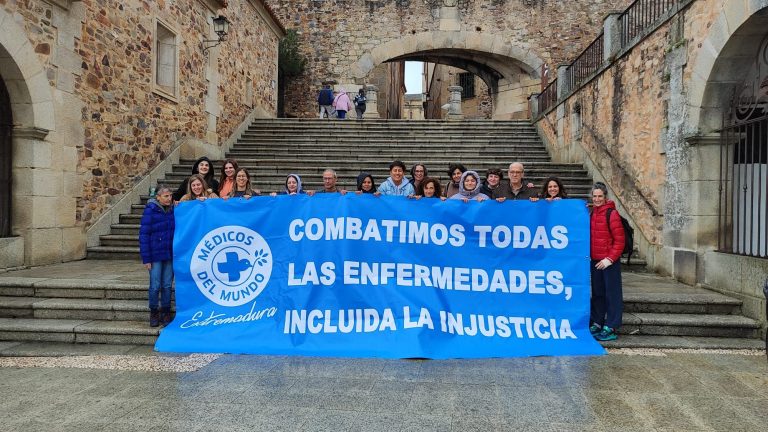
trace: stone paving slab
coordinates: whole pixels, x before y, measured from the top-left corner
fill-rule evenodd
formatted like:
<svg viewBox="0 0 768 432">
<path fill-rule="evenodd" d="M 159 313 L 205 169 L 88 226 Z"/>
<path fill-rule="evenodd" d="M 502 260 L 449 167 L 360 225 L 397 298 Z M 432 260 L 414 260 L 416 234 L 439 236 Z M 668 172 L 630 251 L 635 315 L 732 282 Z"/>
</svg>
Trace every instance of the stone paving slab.
<svg viewBox="0 0 768 432">
<path fill-rule="evenodd" d="M 544 357 L 534 358 L 432 361 L 225 355 L 192 372 L 26 367 L 0 367 L 0 390 L 16 389 L 13 398 L 0 398 L 1 430 L 15 431 L 209 431 L 463 431 L 764 431 L 768 426 L 765 408 L 768 401 L 768 364 L 764 355 L 709 353 L 668 353 L 637 350 L 630 353 L 593 357 Z M 455 379 L 460 376 L 487 377 L 473 383 Z"/>
</svg>

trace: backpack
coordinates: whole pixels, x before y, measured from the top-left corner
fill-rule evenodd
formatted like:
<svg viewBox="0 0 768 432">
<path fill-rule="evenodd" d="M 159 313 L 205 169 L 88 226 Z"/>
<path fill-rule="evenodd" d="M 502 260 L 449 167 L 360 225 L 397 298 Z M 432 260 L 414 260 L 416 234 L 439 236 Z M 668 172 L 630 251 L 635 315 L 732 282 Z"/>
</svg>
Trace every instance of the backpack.
<svg viewBox="0 0 768 432">
<path fill-rule="evenodd" d="M 627 266 L 629 266 L 631 257 L 634 251 L 633 245 L 634 241 L 634 230 L 629 223 L 627 219 L 623 217 L 620 213 L 616 213 L 619 215 L 622 226 L 624 230 L 625 236 L 625 240 L 624 247 L 622 253 L 627 255 Z M 606 211 L 606 219 L 608 226 L 608 231 L 612 234 L 610 231 L 610 217 L 614 209 L 610 208 Z"/>
</svg>

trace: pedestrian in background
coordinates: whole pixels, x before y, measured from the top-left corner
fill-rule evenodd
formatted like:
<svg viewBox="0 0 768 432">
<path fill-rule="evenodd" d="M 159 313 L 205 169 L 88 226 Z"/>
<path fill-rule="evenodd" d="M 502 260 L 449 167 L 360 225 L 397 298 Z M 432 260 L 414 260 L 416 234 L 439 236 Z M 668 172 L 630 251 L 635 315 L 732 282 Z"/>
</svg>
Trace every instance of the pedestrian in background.
<svg viewBox="0 0 768 432">
<path fill-rule="evenodd" d="M 332 118 L 333 114 L 333 110 L 332 105 L 334 100 L 334 96 L 332 91 L 329 85 L 324 85 L 320 91 L 318 96 L 319 114 L 319 118 L 321 118 L 322 120 L 324 113 L 328 119 Z"/>
<path fill-rule="evenodd" d="M 337 119 L 346 119 L 346 112 L 352 109 L 352 104 L 350 99 L 345 89 L 340 87 L 338 95 L 335 98 L 333 102 L 333 106 L 336 111 Z"/>
<path fill-rule="evenodd" d="M 360 120 L 362 119 L 366 109 L 366 105 L 367 99 L 365 95 L 365 91 L 362 87 L 358 92 L 354 99 L 355 110 L 357 115 L 357 119 Z"/>
<path fill-rule="evenodd" d="M 173 275 L 173 238 L 175 226 L 173 201 L 171 188 L 161 185 L 157 190 L 156 196 L 147 203 L 141 219 L 139 236 L 140 254 L 145 267 L 149 272 L 149 292 L 148 301 L 150 312 L 149 322 L 151 327 L 156 327 L 161 324 L 164 326 L 171 322 L 171 302 Z"/>
</svg>

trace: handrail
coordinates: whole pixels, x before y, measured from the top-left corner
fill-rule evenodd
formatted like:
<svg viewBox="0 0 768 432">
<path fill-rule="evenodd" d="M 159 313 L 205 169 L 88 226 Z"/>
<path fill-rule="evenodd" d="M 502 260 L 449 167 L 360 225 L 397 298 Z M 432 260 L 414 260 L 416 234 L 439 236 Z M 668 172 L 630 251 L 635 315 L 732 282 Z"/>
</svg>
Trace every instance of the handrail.
<svg viewBox="0 0 768 432">
<path fill-rule="evenodd" d="M 557 88 L 557 79 L 553 79 L 545 88 L 539 96 L 539 112 L 546 112 L 549 108 L 554 107 L 557 103 L 558 99 Z"/>
<path fill-rule="evenodd" d="M 625 46 L 636 37 L 666 14 L 669 10 L 673 9 L 679 0 L 636 0 L 619 16 L 619 25 L 621 37 L 621 47 Z"/>
<path fill-rule="evenodd" d="M 584 82 L 586 78 L 598 71 L 603 63 L 604 55 L 604 33 L 601 32 L 599 36 L 567 67 L 568 89 L 572 89 Z"/>
</svg>

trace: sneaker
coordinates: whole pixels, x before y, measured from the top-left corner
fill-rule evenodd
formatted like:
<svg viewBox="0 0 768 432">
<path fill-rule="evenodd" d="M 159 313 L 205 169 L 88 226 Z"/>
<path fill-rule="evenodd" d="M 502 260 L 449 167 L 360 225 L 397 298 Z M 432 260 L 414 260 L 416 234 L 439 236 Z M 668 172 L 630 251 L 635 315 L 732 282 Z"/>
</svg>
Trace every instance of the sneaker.
<svg viewBox="0 0 768 432">
<path fill-rule="evenodd" d="M 615 329 L 605 326 L 604 326 L 601 332 L 595 336 L 596 340 L 601 341 L 610 341 L 615 340 L 617 339 L 617 335 L 615 331 Z"/>
<path fill-rule="evenodd" d="M 602 331 L 602 327 L 599 325 L 594 323 L 592 324 L 591 324 L 589 328 L 590 332 L 593 337 L 600 333 Z"/>
</svg>

